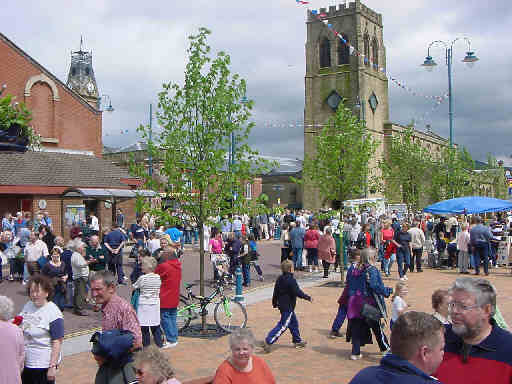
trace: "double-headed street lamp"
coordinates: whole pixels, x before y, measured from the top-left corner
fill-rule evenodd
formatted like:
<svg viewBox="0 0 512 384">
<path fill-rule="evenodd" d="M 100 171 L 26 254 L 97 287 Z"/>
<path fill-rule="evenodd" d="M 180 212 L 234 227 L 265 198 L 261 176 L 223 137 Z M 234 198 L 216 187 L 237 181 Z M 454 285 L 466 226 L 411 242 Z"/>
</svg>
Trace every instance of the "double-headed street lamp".
<svg viewBox="0 0 512 384">
<path fill-rule="evenodd" d="M 430 73 L 437 64 L 430 54 L 430 48 L 435 45 L 443 45 L 446 51 L 446 63 L 448 70 L 448 83 L 449 113 L 450 139 L 450 147 L 453 147 L 453 107 L 452 84 L 452 71 L 453 49 L 455 42 L 462 40 L 466 41 L 468 48 L 466 55 L 462 61 L 469 67 L 472 68 L 479 59 L 471 49 L 471 43 L 469 39 L 465 37 L 458 38 L 449 43 L 439 40 L 434 41 L 429 44 L 426 58 L 422 66 Z"/>
</svg>

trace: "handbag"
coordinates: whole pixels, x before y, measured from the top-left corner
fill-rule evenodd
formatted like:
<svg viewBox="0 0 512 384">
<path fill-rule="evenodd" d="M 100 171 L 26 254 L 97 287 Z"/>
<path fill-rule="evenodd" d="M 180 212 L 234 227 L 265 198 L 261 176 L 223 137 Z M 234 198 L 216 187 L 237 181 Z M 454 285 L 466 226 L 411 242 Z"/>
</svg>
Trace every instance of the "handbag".
<svg viewBox="0 0 512 384">
<path fill-rule="evenodd" d="M 43 268 L 46 264 L 48 262 L 48 258 L 44 256 L 40 256 L 37 261 L 38 264 L 40 269 L 42 270 Z"/>
<path fill-rule="evenodd" d="M 374 321 L 378 321 L 383 317 L 381 311 L 376 307 L 372 305 L 365 303 L 362 308 L 361 313 L 362 317 L 366 320 Z"/>
<path fill-rule="evenodd" d="M 135 311 L 137 311 L 138 307 L 139 300 L 140 294 L 140 289 L 136 288 L 132 293 L 131 300 L 131 304 Z"/>
</svg>

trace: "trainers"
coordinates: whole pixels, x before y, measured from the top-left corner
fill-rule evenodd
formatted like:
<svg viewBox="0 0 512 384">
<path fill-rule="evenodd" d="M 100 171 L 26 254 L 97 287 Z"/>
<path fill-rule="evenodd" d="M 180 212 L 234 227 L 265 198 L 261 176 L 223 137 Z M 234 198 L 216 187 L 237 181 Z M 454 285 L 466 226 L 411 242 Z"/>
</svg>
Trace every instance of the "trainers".
<svg viewBox="0 0 512 384">
<path fill-rule="evenodd" d="M 263 343 L 263 351 L 266 353 L 270 353 L 271 351 L 271 345 L 266 342 L 265 340 Z"/>
<path fill-rule="evenodd" d="M 362 359 L 362 354 L 358 354 L 360 355 L 351 355 L 350 358 L 352 360 L 357 360 Z"/>
<path fill-rule="evenodd" d="M 178 344 L 178 342 L 177 341 L 172 343 L 166 341 L 162 346 L 161 348 L 164 349 L 172 348 L 177 346 Z"/>
<path fill-rule="evenodd" d="M 262 274 L 259 278 L 259 279 L 262 283 L 264 281 L 264 277 Z"/>
<path fill-rule="evenodd" d="M 339 337 L 343 337 L 343 335 L 338 331 L 331 331 L 329 334 L 329 338 L 334 339 Z"/>
<path fill-rule="evenodd" d="M 402 277 L 398 279 L 401 281 L 405 281 L 405 277 Z"/>
<path fill-rule="evenodd" d="M 404 275 L 403 278 L 406 282 L 408 279 L 407 275 Z"/>
<path fill-rule="evenodd" d="M 300 342 L 294 343 L 295 348 L 297 349 L 301 349 L 306 348 L 304 347 L 308 344 L 307 343 L 306 341 L 302 341 Z"/>
</svg>

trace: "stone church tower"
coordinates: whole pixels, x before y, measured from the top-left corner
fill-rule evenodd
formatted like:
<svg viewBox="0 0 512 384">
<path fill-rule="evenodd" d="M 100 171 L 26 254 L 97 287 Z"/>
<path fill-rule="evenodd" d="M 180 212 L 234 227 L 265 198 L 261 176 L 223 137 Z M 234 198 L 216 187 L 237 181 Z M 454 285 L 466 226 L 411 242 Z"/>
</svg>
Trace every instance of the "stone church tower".
<svg viewBox="0 0 512 384">
<path fill-rule="evenodd" d="M 379 68 L 386 68 L 386 55 L 383 40 L 383 32 L 382 15 L 375 12 L 357 0 L 346 5 L 332 6 L 320 9 L 317 14 L 325 13 L 323 19 L 333 26 L 332 30 L 309 11 L 307 21 L 305 92 L 304 131 L 304 155 L 309 156 L 315 153 L 314 137 L 336 109 L 342 98 L 366 123 L 367 127 L 381 144 L 377 150 L 376 159 L 380 158 L 383 152 L 384 134 L 384 125 L 389 121 L 388 87 L 387 77 Z M 304 185 L 304 208 L 316 209 L 331 203 L 322 201 L 317 190 L 312 185 Z M 333 30 L 338 32 L 358 51 L 365 56 L 358 56 L 334 34 Z"/>
<path fill-rule="evenodd" d="M 99 94 L 92 64 L 92 52 L 84 51 L 82 48 L 83 44 L 83 40 L 81 39 L 79 51 L 75 51 L 71 53 L 71 64 L 67 81 L 67 86 L 76 92 L 86 100 L 90 105 L 99 110 Z"/>
</svg>

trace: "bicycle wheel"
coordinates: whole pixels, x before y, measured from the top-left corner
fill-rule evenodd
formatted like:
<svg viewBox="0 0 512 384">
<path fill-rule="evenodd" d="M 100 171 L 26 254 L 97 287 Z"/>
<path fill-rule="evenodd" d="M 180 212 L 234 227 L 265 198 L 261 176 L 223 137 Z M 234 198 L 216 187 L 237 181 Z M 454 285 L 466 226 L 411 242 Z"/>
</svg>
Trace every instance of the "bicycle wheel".
<svg viewBox="0 0 512 384">
<path fill-rule="evenodd" d="M 191 321 L 193 317 L 193 313 L 192 309 L 188 308 L 184 308 L 190 305 L 190 303 L 186 300 L 180 297 L 180 304 L 177 310 L 176 320 L 176 324 L 179 332 L 180 331 L 181 331 L 189 326 Z"/>
<path fill-rule="evenodd" d="M 241 328 L 245 328 L 247 323 L 247 313 L 245 307 L 231 298 L 225 298 L 220 302 L 216 304 L 214 311 L 214 318 L 216 323 L 218 327 L 229 333 L 236 329 Z"/>
</svg>

